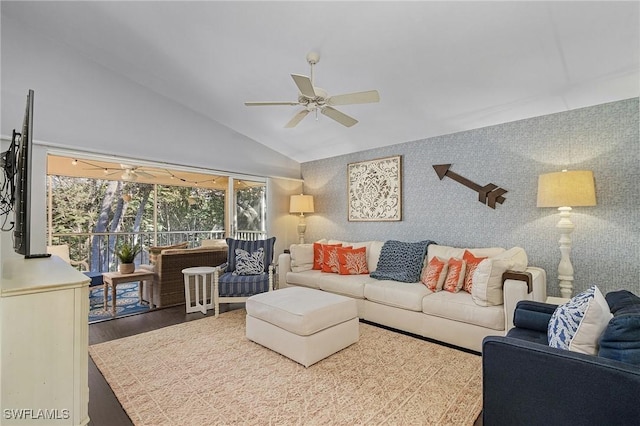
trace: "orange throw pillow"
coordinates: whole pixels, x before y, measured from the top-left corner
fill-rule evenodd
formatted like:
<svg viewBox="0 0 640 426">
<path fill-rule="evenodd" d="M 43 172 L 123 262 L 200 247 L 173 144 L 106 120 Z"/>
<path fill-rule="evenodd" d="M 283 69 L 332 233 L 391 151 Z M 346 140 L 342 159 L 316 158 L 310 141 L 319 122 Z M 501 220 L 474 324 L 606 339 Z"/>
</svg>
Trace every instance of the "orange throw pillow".
<svg viewBox="0 0 640 426">
<path fill-rule="evenodd" d="M 448 265 L 447 261 L 441 258 L 434 256 L 423 269 L 421 276 L 421 282 L 430 290 L 435 292 L 442 290 L 444 282 L 446 278 L 448 269 Z"/>
<path fill-rule="evenodd" d="M 323 258 L 324 262 L 322 268 L 323 272 L 335 273 L 339 273 L 340 269 L 337 250 L 342 247 L 341 243 L 340 245 L 324 245 L 323 250 Z M 351 248 L 351 246 L 347 246 L 349 247 L 344 248 Z"/>
<path fill-rule="evenodd" d="M 472 253 L 467 250 L 466 249 L 463 255 L 463 259 L 466 263 L 465 278 L 463 286 L 463 290 L 469 293 L 473 292 L 472 291 L 473 283 L 473 275 L 479 264 L 488 257 L 475 257 Z"/>
<path fill-rule="evenodd" d="M 448 261 L 448 268 L 447 277 L 443 285 L 443 289 L 450 292 L 455 293 L 460 291 L 463 286 L 464 280 L 465 275 L 466 263 L 463 259 L 455 258 L 450 258 Z"/>
<path fill-rule="evenodd" d="M 317 270 L 322 270 L 324 262 L 324 252 L 323 247 L 326 246 L 336 246 L 334 247 L 342 246 L 342 244 L 330 245 L 318 243 L 313 243 L 314 258 L 313 267 L 312 269 Z"/>
<path fill-rule="evenodd" d="M 339 273 L 342 275 L 348 275 L 367 274 L 369 273 L 367 265 L 366 254 L 366 247 L 362 247 L 356 249 L 340 247 L 336 249 L 339 263 Z"/>
</svg>

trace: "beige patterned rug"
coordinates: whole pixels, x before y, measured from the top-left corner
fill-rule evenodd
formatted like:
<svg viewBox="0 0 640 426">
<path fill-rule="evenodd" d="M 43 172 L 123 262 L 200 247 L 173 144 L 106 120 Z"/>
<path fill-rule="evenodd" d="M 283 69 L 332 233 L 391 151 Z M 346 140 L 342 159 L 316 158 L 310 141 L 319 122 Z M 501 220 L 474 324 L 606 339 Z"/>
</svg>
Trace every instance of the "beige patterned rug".
<svg viewBox="0 0 640 426">
<path fill-rule="evenodd" d="M 246 339 L 244 333 L 245 311 L 241 309 L 222 314 L 218 318 L 210 317 L 91 346 L 90 354 L 135 425 L 225 425 L 230 424 L 273 425 L 472 425 L 481 411 L 481 357 L 366 324 L 360 323 L 360 341 L 308 368 Z"/>
</svg>

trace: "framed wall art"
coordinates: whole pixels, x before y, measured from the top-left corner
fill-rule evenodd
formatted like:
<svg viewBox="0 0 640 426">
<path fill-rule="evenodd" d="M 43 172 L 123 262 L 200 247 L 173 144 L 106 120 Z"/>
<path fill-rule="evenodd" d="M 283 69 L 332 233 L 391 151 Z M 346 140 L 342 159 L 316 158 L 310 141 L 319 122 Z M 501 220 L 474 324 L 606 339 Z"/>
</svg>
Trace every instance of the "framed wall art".
<svg viewBox="0 0 640 426">
<path fill-rule="evenodd" d="M 347 169 L 348 197 L 348 221 L 402 221 L 401 211 L 402 193 L 402 177 L 401 156 L 393 156 L 384 158 L 348 164 Z"/>
</svg>

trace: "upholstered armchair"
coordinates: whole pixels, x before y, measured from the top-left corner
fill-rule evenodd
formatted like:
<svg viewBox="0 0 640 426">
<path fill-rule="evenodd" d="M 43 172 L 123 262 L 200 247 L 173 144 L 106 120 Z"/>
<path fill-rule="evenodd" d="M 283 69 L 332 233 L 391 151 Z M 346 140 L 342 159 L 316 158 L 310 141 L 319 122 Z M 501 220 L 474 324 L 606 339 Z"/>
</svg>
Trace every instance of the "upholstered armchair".
<svg viewBox="0 0 640 426">
<path fill-rule="evenodd" d="M 626 291 L 610 292 L 606 299 L 614 316 L 599 339 L 599 353 L 587 354 L 548 346 L 547 335 L 548 325 L 557 306 L 538 302 L 522 301 L 517 305 L 514 318 L 515 327 L 504 337 L 493 336 L 485 338 L 483 344 L 483 422 L 484 426 L 519 425 L 640 425 L 640 405 L 637 400 L 640 393 L 640 299 Z"/>
<path fill-rule="evenodd" d="M 276 238 L 272 237 L 265 240 L 237 240 L 230 238 L 225 239 L 228 247 L 227 262 L 215 268 L 213 297 L 214 301 L 214 315 L 219 316 L 219 303 L 241 303 L 246 301 L 249 296 L 273 290 L 274 286 L 274 246 Z"/>
</svg>

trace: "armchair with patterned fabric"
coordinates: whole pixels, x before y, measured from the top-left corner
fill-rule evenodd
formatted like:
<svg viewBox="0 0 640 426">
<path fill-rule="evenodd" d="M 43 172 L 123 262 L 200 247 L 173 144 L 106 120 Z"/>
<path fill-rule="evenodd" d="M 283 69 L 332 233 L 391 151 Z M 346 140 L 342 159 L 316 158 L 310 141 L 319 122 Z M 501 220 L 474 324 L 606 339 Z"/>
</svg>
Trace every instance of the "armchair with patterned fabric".
<svg viewBox="0 0 640 426">
<path fill-rule="evenodd" d="M 227 263 L 216 267 L 214 274 L 214 288 L 213 292 L 214 316 L 219 316 L 219 303 L 241 303 L 246 301 L 249 296 L 274 290 L 274 246 L 276 238 L 272 237 L 265 240 L 238 240 L 230 238 L 226 239 L 228 248 Z"/>
</svg>

